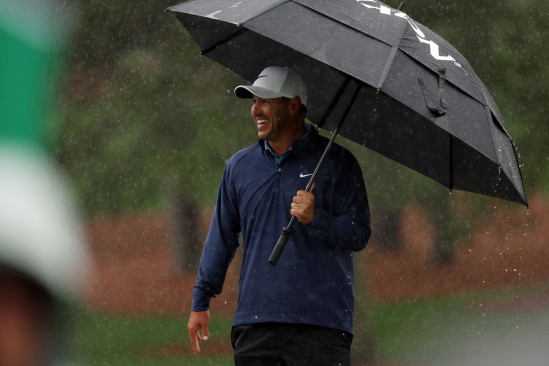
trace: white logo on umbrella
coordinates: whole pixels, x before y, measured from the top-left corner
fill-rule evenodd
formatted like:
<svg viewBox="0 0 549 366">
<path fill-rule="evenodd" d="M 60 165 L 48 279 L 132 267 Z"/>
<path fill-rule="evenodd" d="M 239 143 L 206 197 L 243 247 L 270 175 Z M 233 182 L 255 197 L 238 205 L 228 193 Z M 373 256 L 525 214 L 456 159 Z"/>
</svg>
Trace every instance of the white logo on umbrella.
<svg viewBox="0 0 549 366">
<path fill-rule="evenodd" d="M 406 19 L 412 28 L 415 32 L 420 42 L 430 45 L 430 52 L 431 56 L 437 60 L 444 61 L 452 61 L 456 66 L 461 67 L 452 56 L 440 56 L 440 47 L 434 41 L 425 39 L 426 37 L 425 35 L 413 21 L 408 15 L 402 12 L 398 11 L 393 15 Z M 375 9 L 379 10 L 381 14 L 392 15 L 392 9 L 382 4 L 380 4 L 375 0 L 356 0 L 362 5 L 366 7 L 371 9 Z M 377 3 L 380 7 L 372 6 L 361 2 L 368 2 Z"/>
</svg>

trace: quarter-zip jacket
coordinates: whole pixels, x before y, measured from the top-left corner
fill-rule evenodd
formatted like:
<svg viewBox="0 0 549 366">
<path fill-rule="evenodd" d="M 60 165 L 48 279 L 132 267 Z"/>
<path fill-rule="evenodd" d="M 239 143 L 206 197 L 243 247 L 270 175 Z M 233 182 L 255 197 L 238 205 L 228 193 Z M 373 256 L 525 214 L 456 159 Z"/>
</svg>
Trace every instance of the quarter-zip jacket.
<svg viewBox="0 0 549 366">
<path fill-rule="evenodd" d="M 354 309 L 354 276 L 352 255 L 366 246 L 370 236 L 370 216 L 366 191 L 360 167 L 354 156 L 347 150 L 336 144 L 332 146 L 316 178 L 313 193 L 315 197 L 315 216 L 309 224 L 294 223 L 293 233 L 276 267 L 269 265 L 268 259 L 280 235 L 290 218 L 291 203 L 298 190 L 303 191 L 329 141 L 314 130 L 305 138 L 294 141 L 291 153 L 278 166 L 269 152 L 265 150 L 263 140 L 237 153 L 229 159 L 225 167 L 210 228 L 200 263 L 193 298 L 193 311 L 208 310 L 210 298 L 221 293 L 227 269 L 239 245 L 239 232 L 243 233 L 243 256 L 239 287 L 238 303 L 233 325 L 272 322 L 312 324 L 352 332 Z"/>
</svg>

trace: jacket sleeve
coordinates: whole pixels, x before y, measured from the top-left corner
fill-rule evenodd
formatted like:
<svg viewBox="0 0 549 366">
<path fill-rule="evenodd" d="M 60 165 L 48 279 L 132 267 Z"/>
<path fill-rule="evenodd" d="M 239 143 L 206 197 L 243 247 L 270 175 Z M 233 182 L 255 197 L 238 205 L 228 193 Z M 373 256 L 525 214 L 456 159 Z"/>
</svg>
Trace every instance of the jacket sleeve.
<svg viewBox="0 0 549 366">
<path fill-rule="evenodd" d="M 212 297 L 221 294 L 228 267 L 234 256 L 236 250 L 239 245 L 238 237 L 240 232 L 240 220 L 237 202 L 237 197 L 232 182 L 229 162 L 225 168 L 218 193 L 216 205 L 200 262 L 196 283 L 194 287 L 192 311 L 205 311 L 209 309 L 209 304 Z"/>
<path fill-rule="evenodd" d="M 335 199 L 333 215 L 324 211 L 316 209 L 314 218 L 308 225 L 311 234 L 320 242 L 334 247 L 339 246 L 357 252 L 365 248 L 368 241 L 371 235 L 370 220 L 370 213 L 365 185 L 360 166 L 355 158 L 351 153 L 347 152 L 347 158 L 344 163 L 342 171 L 338 174 L 339 178 L 335 186 L 334 199 Z"/>
</svg>

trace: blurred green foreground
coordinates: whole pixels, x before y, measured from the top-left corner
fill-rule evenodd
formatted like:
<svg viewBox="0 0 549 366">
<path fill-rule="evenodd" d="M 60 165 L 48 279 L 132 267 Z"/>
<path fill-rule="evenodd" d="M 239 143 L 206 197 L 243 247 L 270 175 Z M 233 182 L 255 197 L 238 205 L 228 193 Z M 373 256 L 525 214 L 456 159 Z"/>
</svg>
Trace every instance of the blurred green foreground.
<svg viewBox="0 0 549 366">
<path fill-rule="evenodd" d="M 371 307 L 371 320 L 378 352 L 378 362 L 383 361 L 385 365 L 499 365 L 539 364 L 541 360 L 549 360 L 545 332 L 549 325 L 549 287 L 532 287 L 528 288 L 510 288 L 499 290 L 464 294 L 432 300 L 378 303 Z M 208 342 L 225 342 L 230 349 L 230 330 L 232 318 L 224 317 L 212 317 L 210 340 L 202 345 L 203 352 L 200 356 L 175 354 L 161 351 L 169 349 L 183 349 L 180 344 L 188 345 L 186 330 L 187 318 L 159 317 L 128 317 L 86 312 L 82 307 L 74 305 L 69 309 L 74 320 L 75 335 L 70 347 L 73 358 L 86 365 L 234 365 L 231 354 L 216 352 Z"/>
</svg>

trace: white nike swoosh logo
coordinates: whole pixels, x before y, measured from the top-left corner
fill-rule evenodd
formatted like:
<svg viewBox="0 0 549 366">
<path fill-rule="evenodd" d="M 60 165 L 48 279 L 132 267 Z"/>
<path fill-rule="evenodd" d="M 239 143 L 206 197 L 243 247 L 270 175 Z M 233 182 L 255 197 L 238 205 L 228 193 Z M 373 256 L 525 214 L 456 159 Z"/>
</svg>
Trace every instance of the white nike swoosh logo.
<svg viewBox="0 0 549 366">
<path fill-rule="evenodd" d="M 300 176 L 301 178 L 309 176 L 313 174 L 314 173 L 303 175 L 303 173 L 301 173 Z"/>
</svg>

